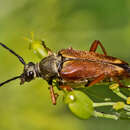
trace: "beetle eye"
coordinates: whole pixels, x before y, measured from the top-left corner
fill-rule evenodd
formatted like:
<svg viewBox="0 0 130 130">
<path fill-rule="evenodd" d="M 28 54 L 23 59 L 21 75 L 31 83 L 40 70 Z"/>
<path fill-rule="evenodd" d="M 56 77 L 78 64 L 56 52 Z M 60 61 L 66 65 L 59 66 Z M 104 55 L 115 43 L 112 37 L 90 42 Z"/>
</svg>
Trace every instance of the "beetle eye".
<svg viewBox="0 0 130 130">
<path fill-rule="evenodd" d="M 29 71 L 29 77 L 33 79 L 34 75 L 34 72 L 33 71 Z"/>
</svg>

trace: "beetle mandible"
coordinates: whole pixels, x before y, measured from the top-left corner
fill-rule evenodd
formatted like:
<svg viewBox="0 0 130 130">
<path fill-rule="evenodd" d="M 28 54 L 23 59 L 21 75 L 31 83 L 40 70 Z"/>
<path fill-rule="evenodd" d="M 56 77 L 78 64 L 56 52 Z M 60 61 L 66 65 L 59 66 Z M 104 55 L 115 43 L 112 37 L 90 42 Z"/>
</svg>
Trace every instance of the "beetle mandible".
<svg viewBox="0 0 130 130">
<path fill-rule="evenodd" d="M 20 84 L 22 85 L 25 82 L 29 82 L 37 77 L 42 78 L 47 81 L 50 86 L 50 92 L 53 105 L 54 104 L 56 104 L 56 100 L 57 96 L 53 89 L 53 83 L 52 85 L 54 78 L 57 83 L 59 89 L 63 89 L 65 88 L 70 91 L 74 88 L 80 85 L 91 86 L 101 81 L 106 80 L 106 79 L 111 81 L 112 80 L 117 82 L 122 86 L 124 86 L 120 83 L 120 79 L 126 78 L 130 78 L 130 68 L 127 62 L 111 56 L 108 56 L 105 49 L 99 40 L 95 40 L 92 44 L 89 51 L 85 51 L 75 50 L 71 48 L 65 49 L 60 50 L 58 53 L 54 53 L 47 47 L 43 41 L 41 41 L 43 46 L 48 52 L 48 56 L 44 58 L 38 63 L 36 63 L 36 64 L 32 62 L 26 63 L 23 58 L 16 53 L 12 50 L 2 43 L 0 43 L 0 45 L 15 55 L 24 66 L 24 69 L 22 74 L 18 76 L 12 78 L 8 80 L 1 83 L 0 86 L 1 86 L 11 81 L 16 79 L 20 79 L 21 80 Z M 96 53 L 96 50 L 99 44 L 103 52 L 103 54 Z"/>
</svg>

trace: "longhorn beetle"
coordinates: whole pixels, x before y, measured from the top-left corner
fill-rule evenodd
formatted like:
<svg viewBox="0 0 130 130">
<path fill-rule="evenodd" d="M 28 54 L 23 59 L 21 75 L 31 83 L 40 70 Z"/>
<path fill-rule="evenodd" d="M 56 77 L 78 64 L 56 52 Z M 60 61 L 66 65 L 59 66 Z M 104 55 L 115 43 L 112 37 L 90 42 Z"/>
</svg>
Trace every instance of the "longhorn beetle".
<svg viewBox="0 0 130 130">
<path fill-rule="evenodd" d="M 37 77 L 42 78 L 47 81 L 50 86 L 50 92 L 53 105 L 54 104 L 56 104 L 57 93 L 54 93 L 53 86 L 53 80 L 55 80 L 58 85 L 57 87 L 60 89 L 64 89 L 71 90 L 76 87 L 80 85 L 91 86 L 103 80 L 112 80 L 117 82 L 122 86 L 124 86 L 120 83 L 120 79 L 126 78 L 130 78 L 130 68 L 128 64 L 124 61 L 114 57 L 110 56 L 108 56 L 105 49 L 99 40 L 95 40 L 92 44 L 89 51 L 85 51 L 75 50 L 71 48 L 65 49 L 60 50 L 58 53 L 54 53 L 43 43 L 45 42 L 41 42 L 43 46 L 48 52 L 48 56 L 44 58 L 38 63 L 36 63 L 36 64 L 32 62 L 26 63 L 23 58 L 16 53 L 12 50 L 2 43 L 0 43 L 0 45 L 15 55 L 24 66 L 24 69 L 22 74 L 20 75 L 3 82 L 0 85 L 1 86 L 13 80 L 19 79 L 21 80 L 20 85 L 21 85 L 25 82 L 29 82 Z M 95 52 L 99 44 L 104 54 L 100 54 Z"/>
</svg>

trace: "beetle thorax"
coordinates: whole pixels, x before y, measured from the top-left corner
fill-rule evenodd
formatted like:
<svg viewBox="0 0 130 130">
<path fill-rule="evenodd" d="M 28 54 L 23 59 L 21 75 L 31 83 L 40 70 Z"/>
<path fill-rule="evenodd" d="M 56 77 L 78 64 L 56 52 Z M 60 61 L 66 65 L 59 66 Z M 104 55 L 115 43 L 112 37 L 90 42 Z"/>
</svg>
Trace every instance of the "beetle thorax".
<svg viewBox="0 0 130 130">
<path fill-rule="evenodd" d="M 61 62 L 61 57 L 54 55 L 50 55 L 52 56 L 49 56 L 41 60 L 39 64 L 38 62 L 39 72 L 40 76 L 44 79 L 48 81 L 49 80 L 58 76 L 58 66 L 60 66 Z"/>
</svg>

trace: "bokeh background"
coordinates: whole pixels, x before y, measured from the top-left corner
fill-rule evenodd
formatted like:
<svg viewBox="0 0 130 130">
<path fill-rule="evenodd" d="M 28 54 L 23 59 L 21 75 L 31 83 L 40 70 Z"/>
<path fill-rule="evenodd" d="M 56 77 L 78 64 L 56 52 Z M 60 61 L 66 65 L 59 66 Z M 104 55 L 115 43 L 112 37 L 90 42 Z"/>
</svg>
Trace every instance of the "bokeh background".
<svg viewBox="0 0 130 130">
<path fill-rule="evenodd" d="M 130 7 L 129 9 L 130 1 L 128 0 L 107 0 L 109 1 L 101 0 L 45 0 L 0 0 L 0 41 L 4 43 L 21 55 L 27 62 L 32 61 L 39 61 L 32 52 L 28 50 L 29 43 L 25 41 L 23 37 L 30 37 L 30 32 L 35 32 L 35 38 L 39 40 L 45 40 L 48 47 L 49 47 L 56 52 L 60 49 L 69 47 L 71 46 L 76 49 L 80 49 L 84 50 L 89 49 L 91 43 L 95 40 L 100 40 L 106 48 L 109 55 L 112 55 L 123 59 L 130 63 Z M 67 107 L 62 101 L 62 97 L 60 97 L 56 106 L 52 106 L 50 98 L 47 84 L 43 79 L 38 79 L 31 82 L 32 83 L 27 83 L 21 86 L 19 84 L 19 80 L 10 83 L 5 85 L 4 87 L 0 88 L 0 130 L 96 130 L 118 130 L 130 130 L 130 120 L 121 120 L 117 121 L 106 119 L 95 118 L 91 118 L 87 120 L 82 120 L 77 118 L 69 111 Z M 16 57 L 11 54 L 0 46 L 0 82 L 1 82 L 11 77 L 18 75 L 22 72 L 23 67 Z M 100 89 L 100 93 L 104 94 L 104 89 Z M 112 92 L 105 90 L 108 94 Z"/>
</svg>

